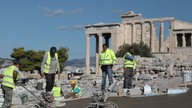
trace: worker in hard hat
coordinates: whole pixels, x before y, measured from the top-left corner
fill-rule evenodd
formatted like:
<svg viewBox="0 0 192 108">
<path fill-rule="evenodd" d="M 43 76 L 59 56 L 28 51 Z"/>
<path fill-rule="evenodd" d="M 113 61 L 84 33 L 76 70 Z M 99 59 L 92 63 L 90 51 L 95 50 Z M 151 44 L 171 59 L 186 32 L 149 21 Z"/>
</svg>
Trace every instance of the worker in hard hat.
<svg viewBox="0 0 192 108">
<path fill-rule="evenodd" d="M 58 82 L 56 83 L 55 84 L 55 85 L 52 90 L 52 91 L 54 98 L 55 101 L 60 100 L 58 99 L 62 96 L 64 96 L 64 94 L 61 88 L 61 84 Z"/>
<path fill-rule="evenodd" d="M 76 85 L 76 81 L 75 80 L 71 80 L 70 82 L 72 89 L 71 88 L 71 93 L 68 94 L 63 97 L 67 99 L 68 98 L 78 98 L 82 97 L 81 87 L 80 89 L 80 87 Z"/>
</svg>

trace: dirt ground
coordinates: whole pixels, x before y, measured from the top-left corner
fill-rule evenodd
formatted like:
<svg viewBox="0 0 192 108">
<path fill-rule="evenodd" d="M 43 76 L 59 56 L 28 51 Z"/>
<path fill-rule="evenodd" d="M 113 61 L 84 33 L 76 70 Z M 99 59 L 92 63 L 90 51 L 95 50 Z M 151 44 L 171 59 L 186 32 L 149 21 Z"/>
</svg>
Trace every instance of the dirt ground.
<svg viewBox="0 0 192 108">
<path fill-rule="evenodd" d="M 190 86 L 190 90 L 186 93 L 182 94 L 172 95 L 154 96 L 148 97 L 130 97 L 132 98 L 124 97 L 112 97 L 107 100 L 109 100 L 114 103 L 117 104 L 118 108 L 192 108 L 192 86 Z M 91 100 L 90 98 L 88 99 L 83 99 L 70 101 L 66 102 L 66 106 L 63 108 L 86 108 L 89 104 Z"/>
</svg>

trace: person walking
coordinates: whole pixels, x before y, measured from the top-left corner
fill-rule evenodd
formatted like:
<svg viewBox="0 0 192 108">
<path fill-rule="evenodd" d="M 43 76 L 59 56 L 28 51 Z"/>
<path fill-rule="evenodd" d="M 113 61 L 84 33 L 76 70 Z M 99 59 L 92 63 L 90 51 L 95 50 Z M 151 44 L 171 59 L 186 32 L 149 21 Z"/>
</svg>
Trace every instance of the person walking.
<svg viewBox="0 0 192 108">
<path fill-rule="evenodd" d="M 132 80 L 134 75 L 134 71 L 136 67 L 136 63 L 135 59 L 133 55 L 134 51 L 134 49 L 135 48 L 131 47 L 129 48 L 129 52 L 125 53 L 124 58 L 123 56 L 124 62 L 124 80 L 123 89 L 130 89 L 132 86 Z"/>
<path fill-rule="evenodd" d="M 107 74 L 108 76 L 109 85 L 111 85 L 113 83 L 112 68 L 113 66 L 116 62 L 116 57 L 113 51 L 109 49 L 107 44 L 103 44 L 103 51 L 100 53 L 99 64 L 102 71 L 102 79 L 101 90 L 104 94 L 105 91 L 106 81 Z"/>
<path fill-rule="evenodd" d="M 41 70 L 42 78 L 44 78 L 45 76 L 46 82 L 46 92 L 50 92 L 52 89 L 54 85 L 55 81 L 55 75 L 58 71 L 58 80 L 60 80 L 60 67 L 58 57 L 57 51 L 56 47 L 51 47 L 50 50 L 50 52 L 46 52 L 43 58 L 41 66 Z"/>
<path fill-rule="evenodd" d="M 77 85 L 75 80 L 70 80 L 71 88 L 72 86 L 71 93 L 64 95 L 64 97 L 65 99 L 70 98 L 78 98 L 82 97 L 82 92 L 80 87 L 78 86 Z"/>
<path fill-rule="evenodd" d="M 14 61 L 12 66 L 10 66 L 4 69 L 3 73 L 0 76 L 2 78 L 2 82 L 1 86 L 4 96 L 4 100 L 2 106 L 2 108 L 7 108 L 11 107 L 13 92 L 13 88 L 15 88 L 15 83 L 16 85 L 19 70 L 20 62 L 18 61 Z"/>
</svg>

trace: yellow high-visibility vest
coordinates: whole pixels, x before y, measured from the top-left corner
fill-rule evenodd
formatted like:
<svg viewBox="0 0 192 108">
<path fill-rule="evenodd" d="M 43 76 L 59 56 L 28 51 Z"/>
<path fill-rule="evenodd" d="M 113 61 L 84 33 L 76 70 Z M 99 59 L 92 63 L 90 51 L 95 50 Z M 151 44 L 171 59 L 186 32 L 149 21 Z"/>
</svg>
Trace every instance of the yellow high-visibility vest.
<svg viewBox="0 0 192 108">
<path fill-rule="evenodd" d="M 74 90 L 78 88 L 80 91 L 80 92 L 75 95 L 80 95 L 81 96 L 82 95 L 81 90 L 81 88 L 76 85 L 77 86 L 73 87 L 75 88 L 70 91 L 73 93 L 76 91 Z"/>
<path fill-rule="evenodd" d="M 53 92 L 54 100 L 58 100 L 61 95 L 61 88 L 59 87 L 53 87 L 52 92 Z"/>
<path fill-rule="evenodd" d="M 133 56 L 128 52 L 124 55 L 123 59 L 124 57 L 124 67 L 127 67 L 135 69 L 136 67 L 136 61 L 134 59 L 133 61 L 125 59 L 126 54 L 131 55 L 129 56 Z"/>
<path fill-rule="evenodd" d="M 101 52 L 100 55 L 99 65 L 109 65 L 114 64 L 115 60 L 116 62 L 116 57 L 112 50 L 108 49 L 106 49 L 106 50 Z"/>
<path fill-rule="evenodd" d="M 10 66 L 4 69 L 4 76 L 2 80 L 2 85 L 7 87 L 14 88 L 15 88 L 15 85 L 13 77 L 13 72 L 16 67 L 17 66 L 11 65 L 13 66 Z"/>
<path fill-rule="evenodd" d="M 49 73 L 50 64 L 51 60 L 50 52 L 47 52 L 47 56 L 48 54 L 46 62 L 44 66 L 44 71 L 45 73 Z M 58 55 L 59 54 L 55 53 L 56 60 L 58 60 Z M 57 67 L 56 70 L 57 72 Z M 58 64 L 57 63 L 57 65 L 58 65 Z"/>
</svg>

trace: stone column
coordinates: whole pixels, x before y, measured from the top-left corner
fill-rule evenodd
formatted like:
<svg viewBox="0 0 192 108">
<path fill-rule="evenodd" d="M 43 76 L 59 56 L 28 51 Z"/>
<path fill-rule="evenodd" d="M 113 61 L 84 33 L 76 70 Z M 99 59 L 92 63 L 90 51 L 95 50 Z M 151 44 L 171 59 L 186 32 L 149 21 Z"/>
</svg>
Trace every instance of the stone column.
<svg viewBox="0 0 192 108">
<path fill-rule="evenodd" d="M 96 65 L 95 70 L 96 74 L 100 74 L 101 72 L 99 65 L 99 55 L 102 49 L 102 34 L 98 34 L 97 39 L 97 46 L 96 59 Z"/>
<path fill-rule="evenodd" d="M 96 40 L 96 55 L 95 68 L 95 73 L 97 74 L 98 73 L 99 61 L 99 37 L 101 36 L 97 35 L 95 36 Z"/>
<path fill-rule="evenodd" d="M 131 44 L 135 43 L 136 41 L 136 32 L 135 23 L 132 23 L 132 35 Z"/>
<path fill-rule="evenodd" d="M 177 43 L 178 45 L 177 40 L 174 39 L 177 39 L 177 34 L 174 35 L 173 31 L 174 27 L 174 20 L 171 20 L 170 23 L 170 27 L 169 32 L 170 40 L 172 40 L 174 41 L 170 41 L 170 42 L 169 46 L 170 44 L 169 48 L 170 46 L 170 51 L 171 53 L 175 53 L 175 47 L 174 49 L 175 45 L 177 48 Z M 176 36 L 175 38 L 173 37 Z M 176 42 L 176 43 L 175 44 L 175 42 Z"/>
<path fill-rule="evenodd" d="M 103 47 L 102 48 L 103 44 L 103 39 L 102 41 L 103 37 L 102 39 L 102 34 L 99 34 L 99 53 L 102 51 Z"/>
<path fill-rule="evenodd" d="M 191 48 L 192 46 L 192 32 L 191 34 Z"/>
<path fill-rule="evenodd" d="M 145 23 L 143 23 L 145 22 L 141 23 L 141 43 L 142 41 L 145 45 L 145 34 L 146 32 L 145 27 Z"/>
<path fill-rule="evenodd" d="M 155 46 L 154 45 L 154 39 L 155 33 L 154 22 L 150 22 L 151 26 L 150 33 L 150 42 L 151 52 L 152 52 L 156 51 L 154 49 Z"/>
<path fill-rule="evenodd" d="M 160 25 L 160 34 L 159 47 L 159 52 L 163 52 L 164 48 L 163 50 L 164 46 L 164 24 L 161 20 Z"/>
<path fill-rule="evenodd" d="M 86 34 L 86 59 L 85 70 L 85 74 L 90 74 L 90 35 L 88 34 Z"/>
<path fill-rule="evenodd" d="M 176 45 L 178 44 L 177 39 L 177 34 L 174 34 L 174 39 L 175 47 L 179 47 Z"/>
<path fill-rule="evenodd" d="M 186 47 L 186 45 L 185 34 L 183 33 L 182 39 L 182 43 L 183 43 L 182 47 Z"/>
</svg>

